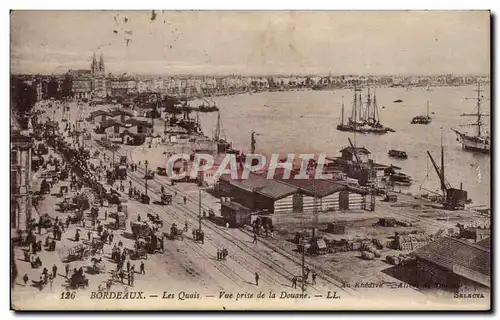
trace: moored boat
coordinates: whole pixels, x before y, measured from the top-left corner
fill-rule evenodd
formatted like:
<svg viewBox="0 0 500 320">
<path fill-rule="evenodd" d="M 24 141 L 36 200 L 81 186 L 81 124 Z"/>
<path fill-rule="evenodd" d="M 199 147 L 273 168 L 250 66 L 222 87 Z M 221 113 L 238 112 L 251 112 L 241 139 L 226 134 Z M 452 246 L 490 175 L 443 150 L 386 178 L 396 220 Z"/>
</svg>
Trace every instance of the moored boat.
<svg viewBox="0 0 500 320">
<path fill-rule="evenodd" d="M 416 116 L 412 118 L 411 124 L 427 124 L 431 123 L 432 119 L 429 115 L 429 103 L 427 100 L 427 113 L 426 115 L 422 115 Z"/>
<path fill-rule="evenodd" d="M 403 159 L 407 159 L 408 157 L 408 156 L 406 152 L 407 151 L 403 151 L 391 149 L 388 153 L 389 157 L 391 157 Z"/>
<path fill-rule="evenodd" d="M 476 117 L 476 121 L 472 123 L 467 124 L 466 126 L 476 126 L 478 131 L 474 135 L 463 132 L 454 129 L 450 129 L 457 134 L 457 140 L 461 141 L 463 149 L 475 152 L 490 153 L 491 145 L 490 137 L 489 133 L 484 134 L 482 131 L 484 124 L 482 120 L 482 117 L 490 115 L 481 113 L 481 102 L 483 101 L 483 97 L 481 95 L 480 82 L 478 82 L 477 96 L 476 101 L 476 113 L 467 114 L 463 114 L 460 116 L 467 116 Z"/>
</svg>

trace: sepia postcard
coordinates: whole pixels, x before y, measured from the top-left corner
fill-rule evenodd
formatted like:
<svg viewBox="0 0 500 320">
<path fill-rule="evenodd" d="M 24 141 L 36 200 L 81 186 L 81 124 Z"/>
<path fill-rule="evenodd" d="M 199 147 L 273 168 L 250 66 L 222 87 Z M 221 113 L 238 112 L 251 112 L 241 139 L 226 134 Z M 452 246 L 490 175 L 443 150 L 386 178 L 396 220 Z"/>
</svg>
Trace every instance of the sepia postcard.
<svg viewBox="0 0 500 320">
<path fill-rule="evenodd" d="M 10 11 L 11 40 L 10 117 L 10 240 L 11 309 L 19 310 L 491 310 L 491 242 L 490 11 L 180 11 L 158 10 L 126 11 Z"/>
</svg>

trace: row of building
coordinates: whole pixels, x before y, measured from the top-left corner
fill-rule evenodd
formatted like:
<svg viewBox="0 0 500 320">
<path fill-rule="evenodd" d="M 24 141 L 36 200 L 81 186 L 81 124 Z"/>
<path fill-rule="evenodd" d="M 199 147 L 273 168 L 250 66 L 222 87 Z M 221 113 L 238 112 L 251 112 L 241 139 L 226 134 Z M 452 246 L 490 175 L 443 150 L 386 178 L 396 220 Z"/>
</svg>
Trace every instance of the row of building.
<svg viewBox="0 0 500 320">
<path fill-rule="evenodd" d="M 436 76 L 387 76 L 339 75 L 317 76 L 249 76 L 234 75 L 228 76 L 183 76 L 149 77 L 123 74 L 119 75 L 106 74 L 106 67 L 102 53 L 98 62 L 94 53 L 89 69 L 69 70 L 65 75 L 45 77 L 36 75 L 35 82 L 38 100 L 49 98 L 61 93 L 66 96 L 82 99 L 128 96 L 140 93 L 152 92 L 173 95 L 194 96 L 228 94 L 241 92 L 303 88 L 342 88 L 356 86 L 433 86 L 474 84 L 479 80 L 483 82 L 489 82 L 489 77 L 444 75 Z"/>
</svg>

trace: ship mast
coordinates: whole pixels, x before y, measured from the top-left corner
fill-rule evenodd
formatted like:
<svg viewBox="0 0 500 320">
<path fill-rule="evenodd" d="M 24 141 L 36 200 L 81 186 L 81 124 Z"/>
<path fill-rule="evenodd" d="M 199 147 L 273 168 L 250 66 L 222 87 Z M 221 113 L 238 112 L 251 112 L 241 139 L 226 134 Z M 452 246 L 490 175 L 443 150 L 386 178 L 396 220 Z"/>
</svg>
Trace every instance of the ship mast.
<svg viewBox="0 0 500 320">
<path fill-rule="evenodd" d="M 344 125 L 344 100 L 342 95 L 342 109 L 341 120 L 341 124 Z"/>
<path fill-rule="evenodd" d="M 429 102 L 427 99 L 427 119 L 429 116 Z"/>
<path fill-rule="evenodd" d="M 462 116 L 472 116 L 477 118 L 476 122 L 468 124 L 468 126 L 477 126 L 477 135 L 475 136 L 480 137 L 481 135 L 481 127 L 483 126 L 482 119 L 483 116 L 489 116 L 486 114 L 482 114 L 481 111 L 481 104 L 484 99 L 481 95 L 481 92 L 483 92 L 480 87 L 480 81 L 478 80 L 477 98 L 471 98 L 476 100 L 476 107 L 477 111 L 476 113 L 466 114 L 462 114 Z"/>
<path fill-rule="evenodd" d="M 368 88 L 368 92 L 367 99 L 366 107 L 364 111 L 364 119 L 362 120 L 368 121 L 370 118 L 370 113 L 371 101 L 370 88 Z"/>
<path fill-rule="evenodd" d="M 353 122 L 356 122 L 357 119 L 356 118 L 357 99 L 357 88 L 355 88 L 354 91 L 354 98 L 352 111 L 351 118 Z"/>
<path fill-rule="evenodd" d="M 374 114 L 374 118 L 375 122 L 379 122 L 380 120 L 380 118 L 378 108 L 376 101 L 376 97 L 375 88 L 374 90 L 373 102 Z"/>
<path fill-rule="evenodd" d="M 446 192 L 445 179 L 445 172 L 444 153 L 443 136 L 443 132 L 441 127 L 441 168 L 440 173 L 441 187 L 443 194 L 443 196 L 446 196 Z"/>
<path fill-rule="evenodd" d="M 480 81 L 478 81 L 477 98 L 476 104 L 477 106 L 477 120 L 476 125 L 477 123 L 478 131 L 477 136 L 480 136 L 481 134 L 481 124 L 482 126 L 481 119 L 481 109 L 480 111 L 481 105 L 481 94 L 479 93 L 483 92 L 480 90 Z"/>
</svg>

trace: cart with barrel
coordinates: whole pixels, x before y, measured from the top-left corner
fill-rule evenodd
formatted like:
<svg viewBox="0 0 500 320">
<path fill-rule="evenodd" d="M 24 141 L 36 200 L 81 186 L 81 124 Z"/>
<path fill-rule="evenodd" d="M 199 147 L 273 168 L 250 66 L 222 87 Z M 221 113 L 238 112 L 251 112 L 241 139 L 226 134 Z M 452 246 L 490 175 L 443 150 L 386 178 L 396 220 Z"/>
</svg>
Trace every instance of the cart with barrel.
<svg viewBox="0 0 500 320">
<path fill-rule="evenodd" d="M 88 257 L 91 253 L 91 249 L 88 245 L 80 244 L 74 247 L 73 247 L 68 250 L 68 254 L 66 260 L 69 261 L 82 260 Z"/>
</svg>

